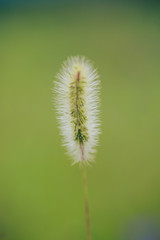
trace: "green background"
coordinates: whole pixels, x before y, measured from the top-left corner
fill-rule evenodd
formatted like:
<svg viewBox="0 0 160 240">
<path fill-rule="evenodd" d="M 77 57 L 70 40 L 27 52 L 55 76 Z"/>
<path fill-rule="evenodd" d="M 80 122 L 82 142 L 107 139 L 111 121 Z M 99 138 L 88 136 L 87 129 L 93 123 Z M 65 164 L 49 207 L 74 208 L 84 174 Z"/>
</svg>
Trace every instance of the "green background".
<svg viewBox="0 0 160 240">
<path fill-rule="evenodd" d="M 159 223 L 160 205 L 160 97 L 160 28 L 159 9 L 151 8 L 142 6 L 93 4 L 84 4 L 45 8 L 41 7 L 9 9 L 0 12 L 0 155 L 0 240 L 36 240 L 53 239 L 58 240 L 85 239 L 85 224 L 83 186 L 81 170 L 78 165 L 71 166 L 72 160 L 65 154 L 65 150 L 61 145 L 61 138 L 58 131 L 55 112 L 52 102 L 53 96 L 52 92 L 54 77 L 59 70 L 62 63 L 68 56 L 83 55 L 94 61 L 101 77 L 101 109 L 102 131 L 100 142 L 94 164 L 87 169 L 91 218 L 91 230 L 93 240 L 107 239 L 112 240 L 123 238 L 129 223 L 135 219 L 143 218 L 156 219 Z"/>
</svg>

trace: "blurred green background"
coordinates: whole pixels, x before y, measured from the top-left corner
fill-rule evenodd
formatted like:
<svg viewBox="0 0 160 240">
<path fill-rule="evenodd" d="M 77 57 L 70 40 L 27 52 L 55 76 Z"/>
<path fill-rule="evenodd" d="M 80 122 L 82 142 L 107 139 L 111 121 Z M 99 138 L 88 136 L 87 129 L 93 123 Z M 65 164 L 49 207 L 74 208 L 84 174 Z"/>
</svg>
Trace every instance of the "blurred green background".
<svg viewBox="0 0 160 240">
<path fill-rule="evenodd" d="M 95 163 L 87 169 L 88 175 L 89 194 L 91 217 L 91 228 L 93 240 L 107 239 L 111 240 L 124 239 L 124 234 L 130 221 L 141 217 L 155 219 L 159 222 L 160 210 L 160 67 L 160 7 L 143 4 L 105 3 L 84 3 L 48 5 L 16 6 L 2 7 L 0 11 L 0 150 L 0 240 L 38 240 L 51 239 L 60 240 L 85 239 L 85 224 L 83 186 L 81 170 L 78 165 L 71 166 L 71 159 L 65 154 L 65 150 L 61 145 L 61 138 L 58 131 L 55 113 L 52 103 L 52 92 L 54 77 L 59 70 L 61 64 L 68 56 L 79 55 L 84 55 L 95 62 L 101 77 L 102 84 L 101 103 L 102 132 Z"/>
</svg>

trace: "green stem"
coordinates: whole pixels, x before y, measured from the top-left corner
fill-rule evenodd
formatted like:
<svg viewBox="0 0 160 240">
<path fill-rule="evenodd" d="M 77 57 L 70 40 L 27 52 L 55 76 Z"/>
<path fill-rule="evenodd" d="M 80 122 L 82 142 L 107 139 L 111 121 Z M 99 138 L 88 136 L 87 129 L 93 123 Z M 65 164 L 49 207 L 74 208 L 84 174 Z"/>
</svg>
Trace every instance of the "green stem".
<svg viewBox="0 0 160 240">
<path fill-rule="evenodd" d="M 83 170 L 83 180 L 84 192 L 85 204 L 85 208 L 86 224 L 86 228 L 87 240 L 91 240 L 90 225 L 90 220 L 89 207 L 88 194 L 87 179 L 86 169 L 84 165 Z"/>
</svg>

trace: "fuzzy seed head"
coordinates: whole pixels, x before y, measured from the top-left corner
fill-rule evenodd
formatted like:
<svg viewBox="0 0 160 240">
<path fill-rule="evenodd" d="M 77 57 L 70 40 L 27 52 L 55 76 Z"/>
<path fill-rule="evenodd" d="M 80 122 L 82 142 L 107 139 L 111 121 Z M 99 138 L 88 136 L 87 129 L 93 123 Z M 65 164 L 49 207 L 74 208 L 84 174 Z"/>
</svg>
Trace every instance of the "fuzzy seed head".
<svg viewBox="0 0 160 240">
<path fill-rule="evenodd" d="M 59 123 L 60 131 L 63 138 L 64 145 L 66 146 L 68 152 L 72 157 L 75 163 L 79 162 L 82 163 L 88 163 L 93 160 L 96 144 L 97 146 L 98 140 L 100 123 L 99 118 L 99 93 L 100 81 L 97 79 L 99 78 L 96 70 L 90 62 L 83 57 L 76 56 L 68 58 L 63 64 L 59 74 L 57 75 L 55 83 L 55 89 L 56 95 L 55 104 L 57 112 L 57 116 Z"/>
</svg>

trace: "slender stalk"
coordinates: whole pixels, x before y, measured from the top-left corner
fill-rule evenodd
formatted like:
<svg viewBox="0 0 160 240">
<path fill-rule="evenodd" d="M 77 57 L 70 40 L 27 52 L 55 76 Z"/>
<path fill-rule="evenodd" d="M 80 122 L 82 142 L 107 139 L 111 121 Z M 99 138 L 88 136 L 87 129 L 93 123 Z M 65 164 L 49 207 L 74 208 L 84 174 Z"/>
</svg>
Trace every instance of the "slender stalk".
<svg viewBox="0 0 160 240">
<path fill-rule="evenodd" d="M 86 224 L 86 228 L 87 240 L 91 240 L 90 225 L 90 220 L 89 207 L 88 194 L 87 179 L 87 177 L 85 165 L 82 170 L 83 172 L 83 182 L 84 190 L 85 206 L 85 210 Z"/>
</svg>

